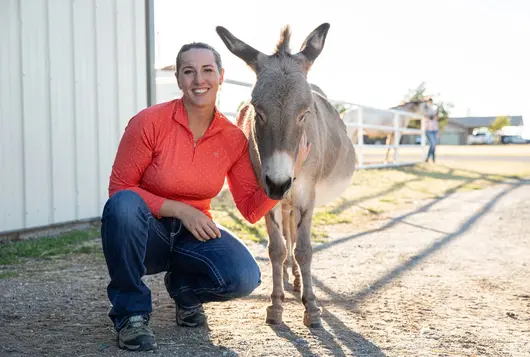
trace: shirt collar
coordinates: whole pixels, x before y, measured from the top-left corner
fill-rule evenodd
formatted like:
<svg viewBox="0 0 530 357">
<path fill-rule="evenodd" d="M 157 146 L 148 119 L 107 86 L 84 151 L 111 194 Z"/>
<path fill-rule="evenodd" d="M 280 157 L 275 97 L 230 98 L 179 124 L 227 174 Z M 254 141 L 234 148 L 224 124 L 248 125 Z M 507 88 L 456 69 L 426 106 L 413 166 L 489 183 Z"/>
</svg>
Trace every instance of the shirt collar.
<svg viewBox="0 0 530 357">
<path fill-rule="evenodd" d="M 182 98 L 180 98 L 175 100 L 175 105 L 173 113 L 173 119 L 190 131 L 189 126 L 187 113 L 183 102 Z M 204 136 L 209 136 L 222 130 L 225 126 L 225 118 L 223 114 L 215 106 L 214 111 L 214 117 L 210 126 Z"/>
</svg>

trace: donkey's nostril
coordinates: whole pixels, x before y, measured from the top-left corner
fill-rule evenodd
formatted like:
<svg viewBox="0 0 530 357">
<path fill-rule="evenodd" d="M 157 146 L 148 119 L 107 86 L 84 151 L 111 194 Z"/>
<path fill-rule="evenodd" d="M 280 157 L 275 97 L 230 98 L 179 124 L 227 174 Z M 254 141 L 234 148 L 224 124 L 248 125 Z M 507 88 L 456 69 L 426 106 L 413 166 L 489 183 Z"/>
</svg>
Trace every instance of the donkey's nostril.
<svg viewBox="0 0 530 357">
<path fill-rule="evenodd" d="M 288 178 L 287 180 L 280 183 L 274 182 L 274 181 L 270 179 L 270 177 L 266 175 L 265 178 L 265 183 L 268 189 L 268 193 L 270 198 L 277 199 L 281 199 L 285 193 L 286 192 L 291 188 L 292 182 L 292 178 Z"/>
<path fill-rule="evenodd" d="M 281 189 L 284 193 L 289 190 L 292 184 L 292 179 L 287 180 L 282 186 Z"/>
<path fill-rule="evenodd" d="M 265 177 L 265 182 L 268 187 L 270 187 L 274 185 L 272 181 L 267 174 Z"/>
</svg>

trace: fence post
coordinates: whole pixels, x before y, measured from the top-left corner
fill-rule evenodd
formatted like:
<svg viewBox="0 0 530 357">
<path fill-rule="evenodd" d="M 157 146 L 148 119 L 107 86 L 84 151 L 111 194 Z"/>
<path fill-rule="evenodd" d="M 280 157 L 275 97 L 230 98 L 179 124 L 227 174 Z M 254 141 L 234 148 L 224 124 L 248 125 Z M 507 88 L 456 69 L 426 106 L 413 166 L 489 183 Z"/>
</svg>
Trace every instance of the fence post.
<svg viewBox="0 0 530 357">
<path fill-rule="evenodd" d="M 358 160 L 358 164 L 359 168 L 363 168 L 364 166 L 364 162 L 363 151 L 364 145 L 363 132 L 364 134 L 363 125 L 363 110 L 362 106 L 359 106 L 358 115 L 358 129 L 357 133 L 358 137 L 358 149 L 359 149 L 357 153 Z"/>
<path fill-rule="evenodd" d="M 400 134 L 399 127 L 400 129 L 399 122 L 399 115 L 401 114 L 395 113 L 394 114 L 394 146 L 395 144 L 394 151 L 394 163 L 396 163 L 398 159 L 398 150 L 400 143 L 401 136 Z"/>
</svg>

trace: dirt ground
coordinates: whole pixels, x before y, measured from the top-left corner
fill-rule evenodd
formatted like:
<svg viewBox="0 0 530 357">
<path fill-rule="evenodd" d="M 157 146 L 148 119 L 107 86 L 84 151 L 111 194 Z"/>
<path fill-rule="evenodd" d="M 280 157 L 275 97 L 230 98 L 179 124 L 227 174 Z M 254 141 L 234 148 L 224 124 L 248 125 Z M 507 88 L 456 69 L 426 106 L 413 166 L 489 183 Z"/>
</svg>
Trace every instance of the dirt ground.
<svg viewBox="0 0 530 357">
<path fill-rule="evenodd" d="M 199 329 L 186 329 L 175 326 L 173 305 L 163 287 L 162 274 L 146 277 L 146 282 L 153 292 L 154 308 L 152 325 L 160 346 L 157 354 L 163 356 L 388 356 L 530 356 L 530 222 L 530 181 L 515 181 L 481 190 L 454 193 L 432 200 L 418 202 L 415 209 L 395 213 L 379 221 L 371 229 L 359 231 L 354 224 L 336 227 L 331 240 L 314 245 L 313 281 L 323 314 L 323 329 L 310 330 L 302 324 L 303 308 L 299 299 L 287 290 L 283 326 L 265 325 L 265 312 L 271 290 L 271 270 L 265 245 L 248 243 L 263 269 L 263 284 L 248 298 L 226 303 L 206 304 L 210 327 Z M 107 271 L 101 255 L 79 255 L 59 260 L 21 265 L 19 276 L 0 280 L 0 356 L 141 356 L 145 353 L 130 353 L 116 349 L 116 338 L 108 318 L 109 303 L 106 297 Z"/>
</svg>

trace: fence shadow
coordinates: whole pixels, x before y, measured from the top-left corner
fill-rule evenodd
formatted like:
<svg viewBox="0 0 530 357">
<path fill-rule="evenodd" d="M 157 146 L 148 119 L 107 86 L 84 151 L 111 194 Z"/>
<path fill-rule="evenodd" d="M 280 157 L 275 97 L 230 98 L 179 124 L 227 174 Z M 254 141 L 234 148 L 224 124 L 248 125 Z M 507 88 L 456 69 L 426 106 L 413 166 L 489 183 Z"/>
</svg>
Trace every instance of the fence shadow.
<svg viewBox="0 0 530 357">
<path fill-rule="evenodd" d="M 459 185 L 452 188 L 448 190 L 444 196 L 441 196 L 432 200 L 428 203 L 414 210 L 391 219 L 389 222 L 380 227 L 361 232 L 350 236 L 346 236 L 329 242 L 323 243 L 320 245 L 313 248 L 314 253 L 328 248 L 335 245 L 339 244 L 358 238 L 375 233 L 381 232 L 386 230 L 392 227 L 401 222 L 405 219 L 413 216 L 420 213 L 424 213 L 430 210 L 431 206 L 432 207 L 441 201 L 455 194 L 461 187 L 465 186 L 469 182 L 464 182 Z"/>
<path fill-rule="evenodd" d="M 336 207 L 331 209 L 329 212 L 333 214 L 339 214 L 348 209 L 360 203 L 389 194 L 395 192 L 404 187 L 408 184 L 416 181 L 420 181 L 419 177 L 414 179 L 407 180 L 405 181 L 397 182 L 387 189 L 376 193 L 375 194 L 367 195 L 357 198 L 353 200 L 345 200 Z"/>
<path fill-rule="evenodd" d="M 498 193 L 491 199 L 476 213 L 468 219 L 455 231 L 446 235 L 421 251 L 412 257 L 407 261 L 397 266 L 391 271 L 375 281 L 369 286 L 358 292 L 347 304 L 347 308 L 352 308 L 371 294 L 380 289 L 407 271 L 412 269 L 432 255 L 455 240 L 470 230 L 475 223 L 487 214 L 502 197 L 514 190 L 524 185 L 530 184 L 524 180 L 520 182 L 510 186 Z M 313 275 L 313 284 L 331 297 L 335 301 L 340 304 L 343 299 Z M 404 216 L 409 216 L 409 214 L 397 218 L 384 227 L 385 230 L 403 220 Z M 361 234 L 351 237 L 347 237 L 340 242 L 335 243 L 339 244 L 360 236 Z M 318 250 L 323 250 L 334 244 L 331 244 Z M 378 229 L 371 232 L 373 233 L 384 229 Z"/>
</svg>

